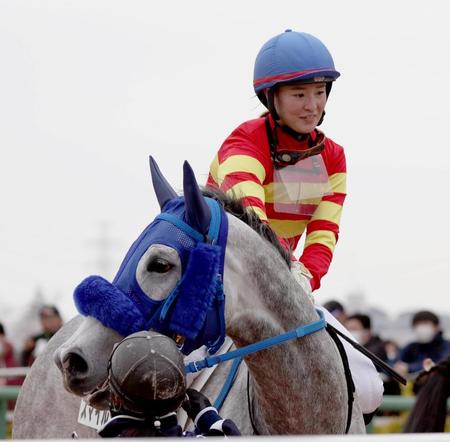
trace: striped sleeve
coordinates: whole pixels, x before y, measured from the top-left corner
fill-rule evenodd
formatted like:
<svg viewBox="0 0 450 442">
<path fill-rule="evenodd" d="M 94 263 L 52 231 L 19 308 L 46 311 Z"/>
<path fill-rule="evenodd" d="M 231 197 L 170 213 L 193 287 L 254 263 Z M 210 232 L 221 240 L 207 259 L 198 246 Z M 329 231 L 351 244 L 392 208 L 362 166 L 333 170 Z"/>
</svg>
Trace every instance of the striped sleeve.
<svg viewBox="0 0 450 442">
<path fill-rule="evenodd" d="M 257 145 L 255 140 L 240 126 L 226 139 L 212 163 L 208 180 L 208 185 L 218 188 L 230 196 L 242 199 L 245 206 L 254 211 L 261 220 L 267 222 L 267 216 L 265 208 L 265 194 L 263 185 L 266 175 L 267 160 L 261 153 L 261 148 Z"/>
<path fill-rule="evenodd" d="M 331 194 L 323 197 L 314 214 L 308 223 L 306 229 L 306 236 L 304 248 L 300 261 L 304 264 L 311 273 L 313 277 L 311 281 L 312 289 L 315 290 L 320 287 L 320 280 L 328 271 L 339 235 L 339 228 L 343 205 L 346 195 L 346 167 L 344 151 L 340 146 L 335 145 L 334 154 L 328 161 L 329 179 L 331 186 Z"/>
<path fill-rule="evenodd" d="M 266 141 L 259 139 L 257 134 L 245 130 L 245 124 L 239 127 L 225 140 L 210 167 L 207 185 L 218 188 L 229 195 L 241 199 L 245 207 L 255 212 L 262 222 L 268 223 L 268 217 L 266 211 L 266 198 L 264 185 L 268 172 L 272 166 L 268 148 L 264 149 Z M 286 250 L 291 251 L 292 247 L 287 238 L 278 237 L 279 241 Z"/>
</svg>

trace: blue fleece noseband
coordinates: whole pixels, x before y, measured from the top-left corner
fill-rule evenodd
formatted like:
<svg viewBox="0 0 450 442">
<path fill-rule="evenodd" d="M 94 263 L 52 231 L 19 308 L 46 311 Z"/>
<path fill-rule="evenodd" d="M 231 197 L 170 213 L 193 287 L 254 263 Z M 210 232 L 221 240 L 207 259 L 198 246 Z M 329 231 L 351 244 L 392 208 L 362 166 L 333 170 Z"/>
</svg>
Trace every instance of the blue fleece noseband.
<svg viewBox="0 0 450 442">
<path fill-rule="evenodd" d="M 222 206 L 214 199 L 204 198 L 211 212 L 211 218 L 208 231 L 205 235 L 190 226 L 184 219 L 184 198 L 176 197 L 164 206 L 164 210 L 144 231 L 130 248 L 112 284 L 99 276 L 89 276 L 75 289 L 74 298 L 78 311 L 83 315 L 95 317 L 104 325 L 125 336 L 140 330 L 152 329 L 170 336 L 176 335 L 181 345 L 182 353 L 187 354 L 203 345 L 207 346 L 209 354 L 214 354 L 224 342 L 225 336 L 223 277 L 225 252 L 228 230 L 228 221 Z M 136 272 L 140 259 L 152 244 L 162 244 L 173 248 L 179 253 L 182 269 L 182 276 L 177 285 L 164 300 L 155 300 L 142 290 L 136 278 Z"/>
</svg>

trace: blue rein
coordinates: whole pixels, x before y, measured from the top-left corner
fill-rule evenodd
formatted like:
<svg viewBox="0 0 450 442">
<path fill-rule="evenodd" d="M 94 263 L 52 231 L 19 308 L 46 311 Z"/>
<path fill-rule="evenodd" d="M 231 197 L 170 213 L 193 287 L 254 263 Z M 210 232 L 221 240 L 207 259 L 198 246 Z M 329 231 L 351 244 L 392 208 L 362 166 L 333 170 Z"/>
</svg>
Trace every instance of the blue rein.
<svg viewBox="0 0 450 442">
<path fill-rule="evenodd" d="M 206 368 L 237 358 L 242 358 L 248 355 L 280 344 L 290 340 L 303 337 L 312 334 L 325 328 L 327 324 L 323 314 L 320 310 L 316 310 L 319 315 L 320 319 L 307 325 L 304 325 L 283 334 L 272 337 L 240 348 L 224 354 L 209 356 L 200 360 L 191 362 L 185 366 L 186 373 L 194 373 Z"/>
</svg>

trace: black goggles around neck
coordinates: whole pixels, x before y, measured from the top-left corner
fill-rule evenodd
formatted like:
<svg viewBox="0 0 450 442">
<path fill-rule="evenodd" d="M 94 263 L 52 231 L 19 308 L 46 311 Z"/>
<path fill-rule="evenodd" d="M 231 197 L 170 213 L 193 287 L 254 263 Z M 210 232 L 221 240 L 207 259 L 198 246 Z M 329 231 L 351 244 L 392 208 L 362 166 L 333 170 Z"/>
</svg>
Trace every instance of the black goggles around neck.
<svg viewBox="0 0 450 442">
<path fill-rule="evenodd" d="M 305 142 L 307 142 L 310 147 L 303 150 L 289 150 L 281 148 L 278 148 L 277 123 L 276 122 L 274 128 L 271 127 L 269 115 L 265 116 L 265 125 L 270 151 L 274 166 L 277 169 L 296 164 L 297 162 L 322 152 L 325 146 L 324 145 L 325 137 L 324 133 L 315 128 L 316 136 L 314 140 L 309 135 L 305 135 Z M 290 131 L 286 131 L 291 137 L 296 138 L 295 131 L 291 135 Z"/>
</svg>

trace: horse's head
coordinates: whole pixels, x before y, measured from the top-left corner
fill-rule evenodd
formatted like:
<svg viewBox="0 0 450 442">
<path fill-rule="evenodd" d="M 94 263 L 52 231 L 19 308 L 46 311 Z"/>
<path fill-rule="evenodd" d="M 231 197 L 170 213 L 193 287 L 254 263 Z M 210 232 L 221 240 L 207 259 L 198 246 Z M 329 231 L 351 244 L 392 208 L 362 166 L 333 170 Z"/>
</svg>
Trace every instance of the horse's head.
<svg viewBox="0 0 450 442">
<path fill-rule="evenodd" d="M 211 353 L 215 352 L 223 342 L 225 331 L 222 280 L 228 223 L 222 206 L 215 200 L 202 195 L 192 170 L 188 163 L 184 163 L 183 197 L 179 197 L 166 181 L 152 157 L 150 161 L 153 184 L 162 213 L 147 227 L 133 244 L 124 259 L 112 284 L 99 276 L 92 276 L 84 280 L 75 290 L 74 297 L 78 310 L 87 318 L 76 334 L 56 351 L 55 360 L 63 375 L 66 388 L 73 393 L 84 395 L 91 391 L 106 378 L 108 356 L 115 342 L 135 331 L 153 329 L 173 337 L 179 344 L 182 351 L 186 354 L 205 344 Z"/>
</svg>

